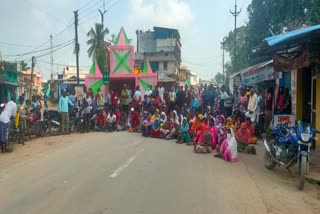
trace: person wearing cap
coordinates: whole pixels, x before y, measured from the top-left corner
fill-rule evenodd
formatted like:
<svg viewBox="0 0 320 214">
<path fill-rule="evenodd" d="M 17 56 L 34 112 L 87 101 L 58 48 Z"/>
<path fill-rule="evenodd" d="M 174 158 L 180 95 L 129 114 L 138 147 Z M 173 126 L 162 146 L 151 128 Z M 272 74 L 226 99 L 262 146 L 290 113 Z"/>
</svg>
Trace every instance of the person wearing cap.
<svg viewBox="0 0 320 214">
<path fill-rule="evenodd" d="M 155 121 L 157 117 L 159 117 L 160 112 L 159 109 L 156 109 L 154 113 L 155 114 L 153 114 L 151 119 L 154 121 Z"/>
<path fill-rule="evenodd" d="M 6 104 L 4 109 L 1 113 L 0 118 L 0 142 L 3 146 L 6 142 L 7 144 L 7 134 L 11 133 L 10 132 L 10 126 L 11 118 L 15 118 L 17 111 L 17 106 L 15 102 L 16 98 L 15 96 L 12 96 L 10 101 Z"/>
<path fill-rule="evenodd" d="M 140 119 L 138 114 L 133 107 L 130 110 L 129 121 L 130 119 L 130 129 L 128 129 L 132 132 L 136 132 L 140 130 L 137 129 L 139 129 Z"/>
</svg>

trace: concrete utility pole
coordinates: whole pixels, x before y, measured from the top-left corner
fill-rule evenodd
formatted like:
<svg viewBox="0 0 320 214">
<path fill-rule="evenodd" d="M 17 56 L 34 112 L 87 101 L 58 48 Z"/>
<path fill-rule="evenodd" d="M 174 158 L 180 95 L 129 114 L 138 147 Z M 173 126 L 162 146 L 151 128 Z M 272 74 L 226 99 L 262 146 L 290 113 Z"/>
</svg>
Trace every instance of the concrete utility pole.
<svg viewBox="0 0 320 214">
<path fill-rule="evenodd" d="M 101 21 L 103 27 L 104 25 L 104 14 L 108 11 L 106 10 L 105 9 L 105 0 L 103 0 L 103 13 L 99 8 L 99 10 L 101 17 Z"/>
<path fill-rule="evenodd" d="M 237 0 L 235 0 L 235 10 L 233 11 L 230 10 L 230 13 L 234 16 L 235 20 L 234 31 L 235 36 L 234 37 L 234 63 L 233 68 L 235 74 L 236 71 L 236 64 L 237 60 L 236 56 L 237 50 L 237 16 L 241 13 L 242 9 L 240 7 L 240 11 L 237 10 Z"/>
<path fill-rule="evenodd" d="M 223 37 L 222 48 L 223 52 L 222 59 L 222 63 L 223 77 L 223 82 L 225 82 L 225 40 Z"/>
<path fill-rule="evenodd" d="M 29 99 L 31 100 L 32 95 L 33 83 L 33 78 L 35 63 L 35 56 L 32 56 L 32 60 L 31 71 L 31 80 L 30 78 L 31 82 L 30 87 Z"/>
<path fill-rule="evenodd" d="M 50 37 L 50 41 L 51 55 L 51 82 L 53 82 L 53 38 L 51 34 Z"/>
<path fill-rule="evenodd" d="M 78 34 L 78 10 L 76 11 L 74 11 L 74 16 L 75 20 L 74 25 L 75 23 L 75 46 L 76 62 L 77 78 L 77 83 L 79 86 L 79 51 Z"/>
</svg>

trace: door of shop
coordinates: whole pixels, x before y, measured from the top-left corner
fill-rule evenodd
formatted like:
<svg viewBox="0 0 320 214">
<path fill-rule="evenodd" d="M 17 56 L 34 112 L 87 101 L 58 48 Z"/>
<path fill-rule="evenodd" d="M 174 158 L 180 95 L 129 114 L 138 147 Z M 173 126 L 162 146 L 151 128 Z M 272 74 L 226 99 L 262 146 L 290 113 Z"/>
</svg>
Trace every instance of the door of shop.
<svg viewBox="0 0 320 214">
<path fill-rule="evenodd" d="M 312 86 L 311 95 L 311 121 L 312 127 L 316 127 L 316 106 L 317 108 L 316 104 L 317 90 L 317 80 L 316 73 L 314 72 L 312 72 L 312 81 L 311 88 Z"/>
</svg>

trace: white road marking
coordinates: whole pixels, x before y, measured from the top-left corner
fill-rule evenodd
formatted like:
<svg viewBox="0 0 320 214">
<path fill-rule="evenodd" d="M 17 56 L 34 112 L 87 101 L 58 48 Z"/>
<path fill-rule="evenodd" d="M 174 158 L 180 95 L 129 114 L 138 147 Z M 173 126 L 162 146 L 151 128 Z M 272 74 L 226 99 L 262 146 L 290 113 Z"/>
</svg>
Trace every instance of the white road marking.
<svg viewBox="0 0 320 214">
<path fill-rule="evenodd" d="M 112 178 L 116 178 L 125 168 L 129 166 L 130 163 L 132 163 L 139 153 L 143 152 L 145 150 L 143 149 L 139 151 L 136 154 L 130 158 L 125 162 L 116 170 L 108 177 Z"/>
</svg>

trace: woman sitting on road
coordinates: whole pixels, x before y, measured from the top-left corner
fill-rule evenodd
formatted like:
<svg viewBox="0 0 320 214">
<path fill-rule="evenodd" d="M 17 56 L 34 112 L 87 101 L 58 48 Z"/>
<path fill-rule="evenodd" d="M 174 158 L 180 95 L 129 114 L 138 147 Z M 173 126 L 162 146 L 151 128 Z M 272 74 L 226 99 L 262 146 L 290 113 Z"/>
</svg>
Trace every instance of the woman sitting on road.
<svg viewBox="0 0 320 214">
<path fill-rule="evenodd" d="M 126 112 L 123 110 L 121 110 L 120 116 L 118 121 L 117 130 L 119 131 L 123 131 L 127 130 L 128 119 L 127 116 Z"/>
<path fill-rule="evenodd" d="M 247 125 L 244 121 L 241 125 L 241 126 L 236 135 L 236 139 L 238 143 L 238 151 L 243 152 L 249 154 L 256 154 L 256 150 L 254 145 L 252 143 L 249 128 L 248 130 Z"/>
<path fill-rule="evenodd" d="M 147 118 L 143 121 L 141 129 L 142 129 L 142 136 L 146 137 L 150 136 L 151 125 L 152 126 L 154 122 L 153 120 L 152 122 L 151 115 L 149 112 L 147 115 Z"/>
<path fill-rule="evenodd" d="M 187 119 L 188 118 L 184 117 L 181 125 L 179 130 L 179 134 L 177 142 L 178 143 L 180 144 L 185 143 L 187 144 L 190 143 L 189 126 L 188 121 L 187 123 Z"/>
<path fill-rule="evenodd" d="M 194 144 L 194 152 L 197 153 L 211 153 L 212 151 L 213 135 L 210 127 L 207 126 L 203 126 L 202 129 L 204 129 L 204 134 L 200 136 L 199 141 Z"/>
<path fill-rule="evenodd" d="M 99 110 L 96 117 L 95 124 L 95 130 L 98 131 L 105 131 L 105 122 L 106 124 L 105 116 L 103 114 L 103 110 Z"/>
<path fill-rule="evenodd" d="M 228 130 L 227 128 L 227 139 L 224 140 L 221 145 L 219 153 L 213 156 L 218 157 L 224 159 L 225 161 L 236 162 L 238 161 L 237 148 L 237 142 L 236 142 L 234 134 L 233 129 L 229 128 Z"/>
</svg>

